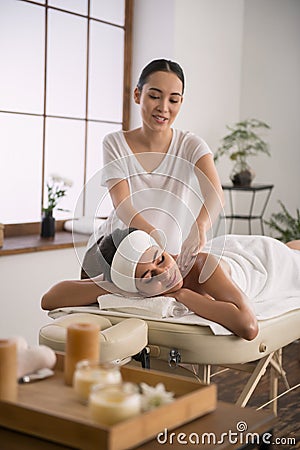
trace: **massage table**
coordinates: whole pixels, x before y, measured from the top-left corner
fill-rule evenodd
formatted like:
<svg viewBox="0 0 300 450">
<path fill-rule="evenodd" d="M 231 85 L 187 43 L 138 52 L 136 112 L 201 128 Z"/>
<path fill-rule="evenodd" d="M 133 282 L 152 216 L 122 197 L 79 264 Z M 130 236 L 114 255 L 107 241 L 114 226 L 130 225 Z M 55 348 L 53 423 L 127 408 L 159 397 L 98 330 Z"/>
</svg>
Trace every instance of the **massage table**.
<svg viewBox="0 0 300 450">
<path fill-rule="evenodd" d="M 130 361 L 132 357 L 139 361 L 143 357 L 148 341 L 148 330 L 146 322 L 137 318 L 130 318 L 114 324 L 107 318 L 99 315 L 89 313 L 85 311 L 70 315 L 63 315 L 52 322 L 42 327 L 39 332 L 39 344 L 48 346 L 57 352 L 64 352 L 65 348 L 68 326 L 75 323 L 92 323 L 99 326 L 99 330 L 100 352 L 99 359 L 101 363 L 112 362 L 122 365 Z"/>
<path fill-rule="evenodd" d="M 211 366 L 220 366 L 248 372 L 249 378 L 236 403 L 242 407 L 246 406 L 252 394 L 269 366 L 271 370 L 270 399 L 275 414 L 277 412 L 278 378 L 282 377 L 286 386 L 286 392 L 290 389 L 282 363 L 282 349 L 291 343 L 300 338 L 300 309 L 288 312 L 280 316 L 271 319 L 259 321 L 259 333 L 253 341 L 247 341 L 232 334 L 226 335 L 215 335 L 208 326 L 202 326 L 179 323 L 175 323 L 170 320 L 156 320 L 143 317 L 134 319 L 129 314 L 104 311 L 95 306 L 77 307 L 60 308 L 49 313 L 55 319 L 53 323 L 42 328 L 40 332 L 40 343 L 60 351 L 64 350 L 65 339 L 62 334 L 59 346 L 53 337 L 53 328 L 62 321 L 66 320 L 70 323 L 78 318 L 80 314 L 85 314 L 88 320 L 94 321 L 96 317 L 106 320 L 113 326 L 123 327 L 127 321 L 127 328 L 126 343 L 131 345 L 138 338 L 135 329 L 130 328 L 129 320 L 140 320 L 145 323 L 148 333 L 147 342 L 145 346 L 146 352 L 150 358 L 150 365 L 157 360 L 167 362 L 169 366 L 175 368 L 181 365 L 193 365 L 196 376 L 206 383 L 211 383 Z M 113 359 L 118 352 L 110 355 L 102 340 L 102 351 L 106 358 Z M 119 344 L 121 353 L 124 346 L 121 342 L 123 338 L 119 336 L 120 340 Z M 134 354 L 139 348 L 133 348 L 129 353 Z"/>
</svg>

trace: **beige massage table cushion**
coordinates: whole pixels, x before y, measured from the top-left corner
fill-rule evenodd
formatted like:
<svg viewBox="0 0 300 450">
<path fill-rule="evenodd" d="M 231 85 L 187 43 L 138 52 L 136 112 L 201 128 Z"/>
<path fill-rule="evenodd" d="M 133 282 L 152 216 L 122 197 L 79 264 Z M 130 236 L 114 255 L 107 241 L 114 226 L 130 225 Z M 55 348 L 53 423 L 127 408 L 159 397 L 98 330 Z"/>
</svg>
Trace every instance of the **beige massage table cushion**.
<svg viewBox="0 0 300 450">
<path fill-rule="evenodd" d="M 168 361 L 171 348 L 180 350 L 182 363 L 207 364 L 241 364 L 258 360 L 300 338 L 299 326 L 300 320 L 300 309 L 298 310 L 289 312 L 277 317 L 259 322 L 259 332 L 257 336 L 253 341 L 247 341 L 234 335 L 214 335 L 208 326 L 204 326 L 174 323 L 144 319 L 148 326 L 148 347 L 150 347 L 150 355 L 155 358 Z M 102 316 L 108 318 L 112 324 L 117 324 L 125 318 L 123 317 L 110 315 Z"/>
<path fill-rule="evenodd" d="M 65 352 L 65 348 L 67 332 L 67 327 L 72 324 L 82 322 L 96 324 L 100 326 L 99 338 L 100 342 L 100 363 L 118 360 L 123 360 L 139 353 L 147 344 L 148 327 L 145 321 L 137 318 L 132 318 L 124 319 L 113 326 L 109 319 L 101 316 L 85 313 L 77 313 L 61 317 L 55 320 L 51 323 L 42 327 L 39 334 L 39 344 L 48 346 L 55 351 Z"/>
</svg>

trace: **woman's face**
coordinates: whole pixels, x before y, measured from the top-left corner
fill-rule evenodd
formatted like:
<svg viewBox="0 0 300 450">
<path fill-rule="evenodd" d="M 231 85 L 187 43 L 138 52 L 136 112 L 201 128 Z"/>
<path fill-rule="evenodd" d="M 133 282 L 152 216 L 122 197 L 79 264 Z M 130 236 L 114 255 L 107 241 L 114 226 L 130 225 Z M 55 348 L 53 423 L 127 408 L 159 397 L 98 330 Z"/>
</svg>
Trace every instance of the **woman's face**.
<svg viewBox="0 0 300 450">
<path fill-rule="evenodd" d="M 147 82 L 144 84 L 141 93 L 137 87 L 134 93 L 136 103 L 140 104 L 143 125 L 152 130 L 157 131 L 162 131 L 170 127 L 173 123 L 180 109 L 183 98 L 182 93 L 183 86 L 181 80 L 172 72 L 165 72 L 159 71 L 151 74 L 148 78 Z"/>
<path fill-rule="evenodd" d="M 181 288 L 183 284 L 182 276 L 175 261 L 167 252 L 162 252 L 159 246 L 153 246 L 144 252 L 137 265 L 135 274 L 136 278 L 136 286 L 140 293 L 149 296 L 154 296 L 173 292 Z"/>
</svg>

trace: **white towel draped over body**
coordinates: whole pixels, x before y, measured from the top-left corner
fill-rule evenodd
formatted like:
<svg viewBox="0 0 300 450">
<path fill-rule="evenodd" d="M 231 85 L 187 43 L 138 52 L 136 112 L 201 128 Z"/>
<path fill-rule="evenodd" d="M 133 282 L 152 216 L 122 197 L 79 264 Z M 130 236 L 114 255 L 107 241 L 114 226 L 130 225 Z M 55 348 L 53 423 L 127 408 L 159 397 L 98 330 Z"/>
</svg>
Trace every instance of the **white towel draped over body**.
<svg viewBox="0 0 300 450">
<path fill-rule="evenodd" d="M 284 243 L 265 236 L 229 235 L 225 238 L 220 236 L 207 243 L 206 251 L 223 258 L 230 266 L 232 279 L 246 294 L 258 320 L 261 321 L 277 317 L 291 311 L 300 309 L 300 251 L 291 250 Z M 110 283 L 102 281 L 98 284 L 112 293 L 98 297 L 99 307 L 87 307 L 61 308 L 50 312 L 49 315 L 54 318 L 67 313 L 89 311 L 95 314 L 116 315 L 128 317 L 135 315 L 142 318 L 168 322 L 205 326 L 209 326 L 215 335 L 221 335 L 232 334 L 229 330 L 219 324 L 201 317 L 188 310 L 185 306 L 171 297 L 137 298 L 128 298 L 126 293 L 122 293 Z"/>
<path fill-rule="evenodd" d="M 272 318 L 293 310 L 300 308 L 300 251 L 296 251 L 291 249 L 281 242 L 267 236 L 243 235 L 227 235 L 224 245 L 224 237 L 218 237 L 212 240 L 209 244 L 211 253 L 224 259 L 229 265 L 231 269 L 231 276 L 233 280 L 248 297 L 258 320 L 264 320 Z"/>
<path fill-rule="evenodd" d="M 181 303 L 176 301 L 174 298 L 161 296 L 150 298 L 126 298 L 122 296 L 113 294 L 107 294 L 98 297 L 98 302 L 100 310 L 116 311 L 160 319 L 171 317 L 181 317 L 189 313 L 189 309 Z"/>
<path fill-rule="evenodd" d="M 243 235 L 227 235 L 225 239 L 221 236 L 214 239 L 208 243 L 206 249 L 209 249 L 210 253 L 225 260 L 230 266 L 232 279 L 247 296 L 256 315 L 259 320 L 266 320 L 296 309 L 300 309 L 300 251 L 294 251 L 281 242 L 267 236 Z M 104 309 L 143 315 L 155 318 L 182 317 L 192 313 L 185 306 L 171 297 L 137 298 L 128 298 L 118 295 L 108 294 L 98 298 L 100 309 Z"/>
</svg>

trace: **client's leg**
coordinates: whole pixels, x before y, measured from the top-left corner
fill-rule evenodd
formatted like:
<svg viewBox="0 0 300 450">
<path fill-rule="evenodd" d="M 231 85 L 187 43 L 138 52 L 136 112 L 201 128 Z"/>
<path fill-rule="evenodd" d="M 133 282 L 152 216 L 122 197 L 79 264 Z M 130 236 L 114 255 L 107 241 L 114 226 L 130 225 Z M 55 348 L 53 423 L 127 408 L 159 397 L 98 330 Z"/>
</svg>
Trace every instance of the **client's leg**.
<svg viewBox="0 0 300 450">
<path fill-rule="evenodd" d="M 297 250 L 300 250 L 300 240 L 295 240 L 291 241 L 285 244 L 289 247 L 289 248 Z"/>
</svg>

